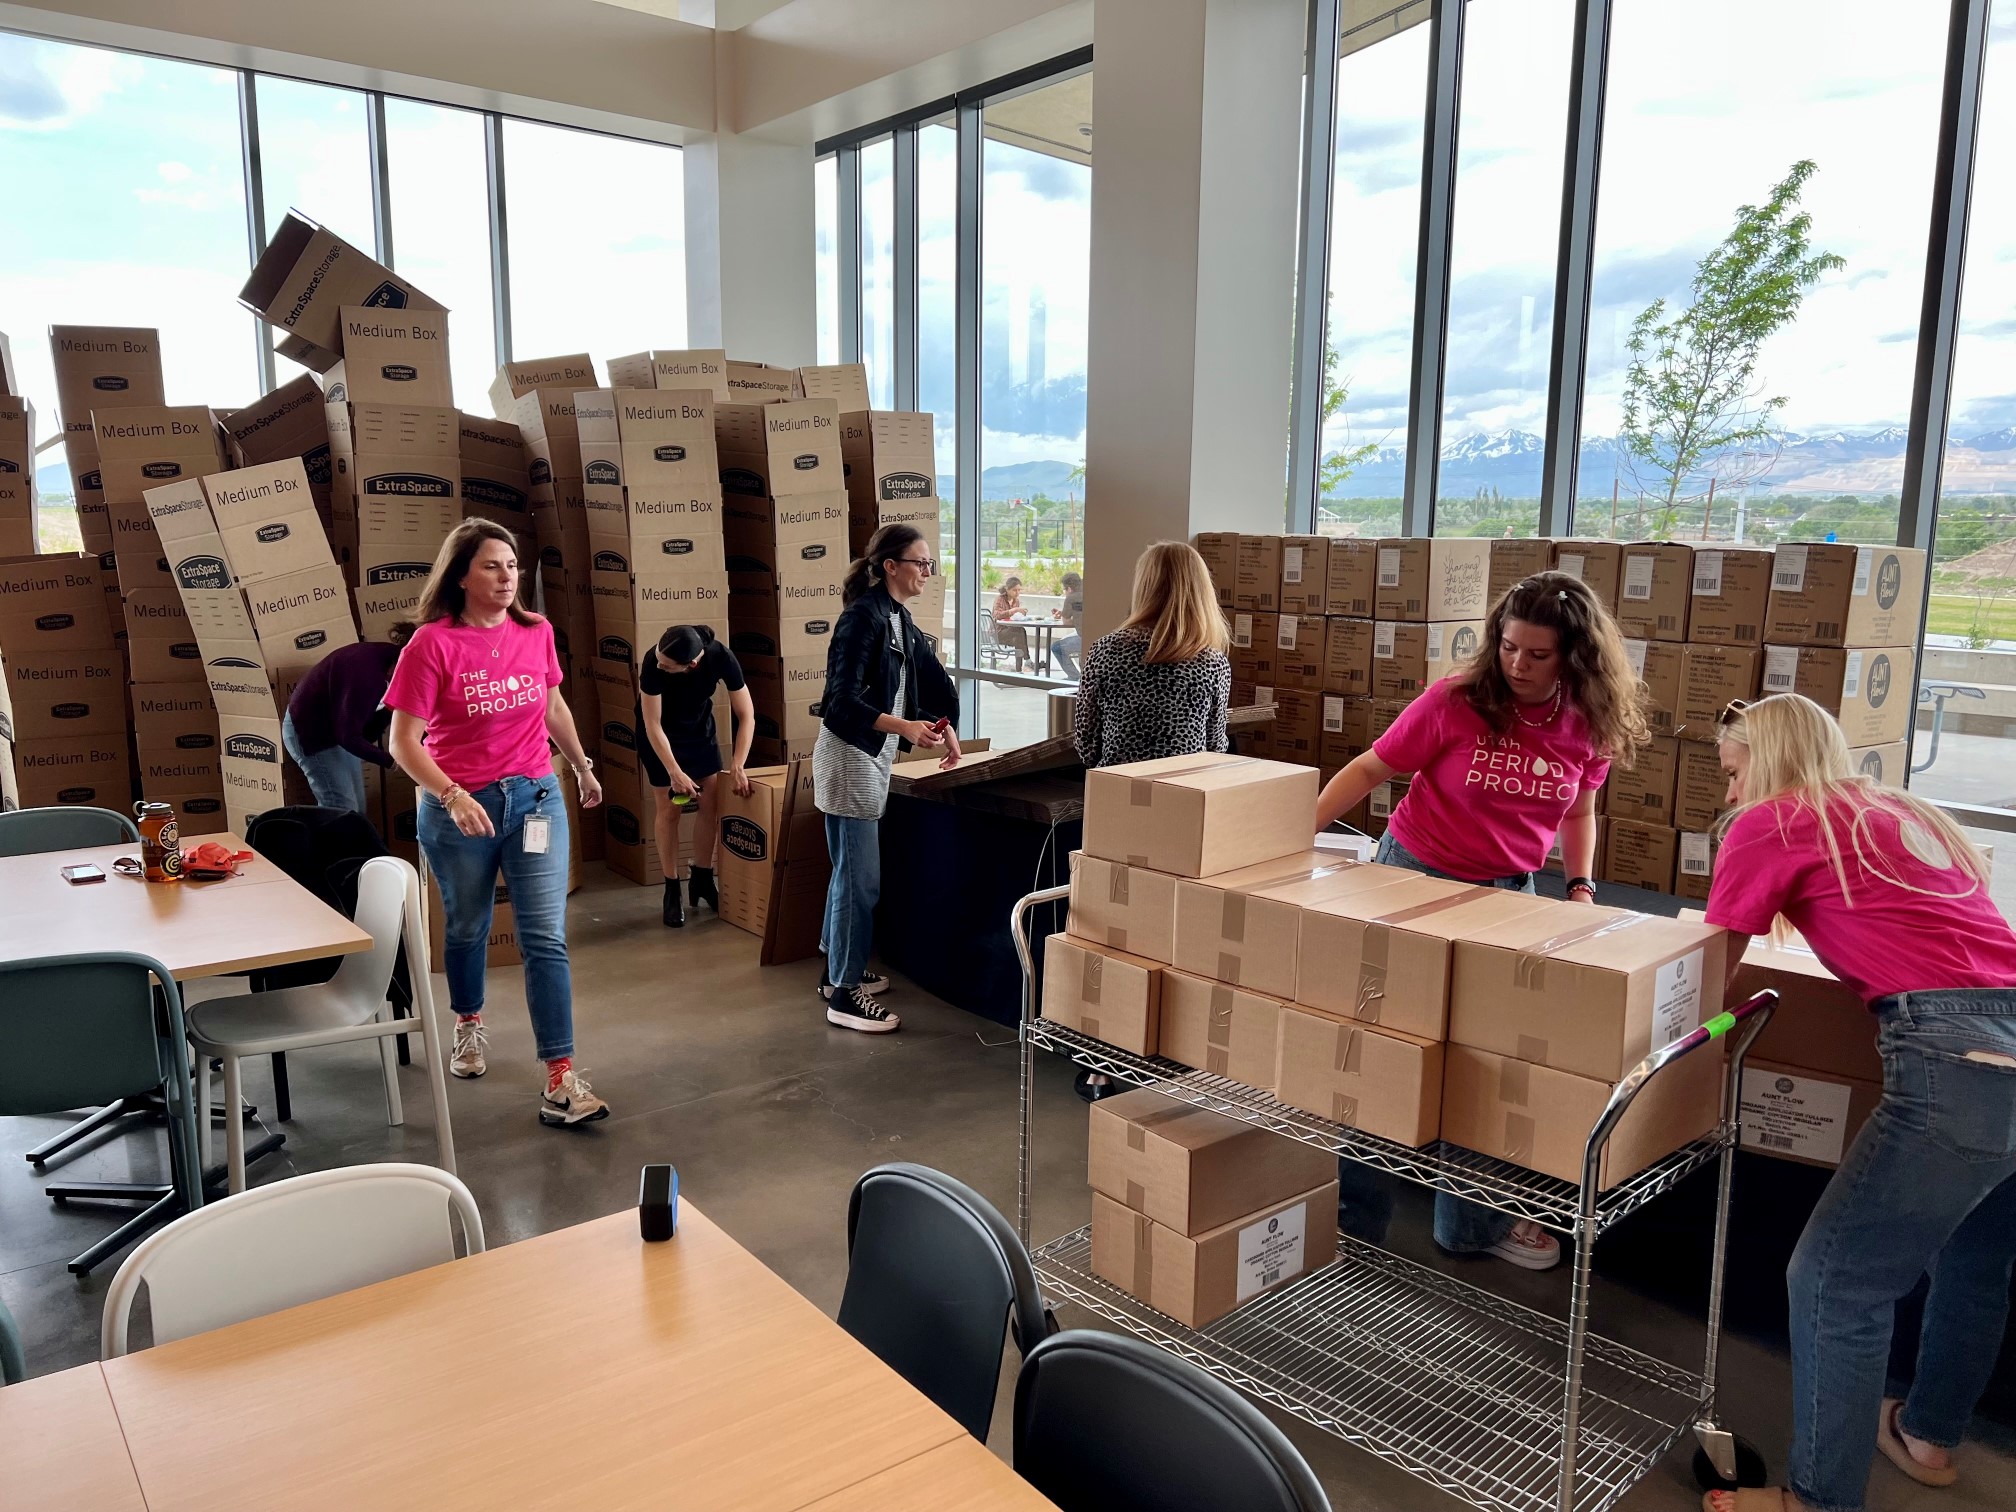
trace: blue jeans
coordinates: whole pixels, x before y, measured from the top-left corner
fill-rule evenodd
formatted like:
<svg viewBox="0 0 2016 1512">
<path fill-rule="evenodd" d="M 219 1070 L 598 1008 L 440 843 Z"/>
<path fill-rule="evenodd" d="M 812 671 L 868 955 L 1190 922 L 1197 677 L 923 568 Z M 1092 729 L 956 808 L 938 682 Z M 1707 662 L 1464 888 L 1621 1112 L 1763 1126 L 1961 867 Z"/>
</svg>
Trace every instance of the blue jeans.
<svg viewBox="0 0 2016 1512">
<path fill-rule="evenodd" d="M 2016 1241 L 2016 1067 L 1968 1059 L 1970 1053 L 2016 1059 L 2016 988 L 1904 993 L 1878 1001 L 1879 1041 L 1885 1068 L 1885 1094 L 1827 1187 L 1797 1247 L 1788 1272 L 1794 1393 L 1790 1486 L 1814 1512 L 1854 1512 L 1861 1508 L 1873 1456 L 1897 1302 L 1931 1272 L 1915 1375 L 1900 1418 L 1904 1432 L 1944 1448 L 1958 1443 L 1990 1377 L 2005 1330 Z"/>
<path fill-rule="evenodd" d="M 366 808 L 365 780 L 362 759 L 338 745 L 313 753 L 304 750 L 289 715 L 283 715 L 282 728 L 283 744 L 287 753 L 303 771 L 317 804 L 322 807 L 364 813 Z"/>
<path fill-rule="evenodd" d="M 1081 675 L 1074 659 L 1082 650 L 1082 636 L 1076 633 L 1054 640 L 1051 649 L 1051 655 L 1065 677 L 1074 679 Z"/>
<path fill-rule="evenodd" d="M 1507 1236 L 1517 1220 L 1513 1216 L 1446 1193 L 1436 1194 L 1433 1237 L 1440 1248 L 1453 1253 L 1472 1253 L 1488 1249 Z M 1382 836 L 1374 859 L 1377 863 L 1404 868 L 1447 880 L 1473 880 L 1453 877 L 1426 864 L 1406 849 L 1389 833 Z M 1487 886 L 1533 894 L 1536 890 L 1532 873 L 1522 873 L 1493 880 Z"/>
<path fill-rule="evenodd" d="M 558 779 L 509 776 L 472 793 L 490 817 L 495 835 L 465 837 L 435 797 L 421 794 L 417 836 L 442 897 L 445 938 L 442 951 L 452 1007 L 458 1015 L 477 1014 L 484 1007 L 487 944 L 492 923 L 496 881 L 500 872 L 509 891 L 524 968 L 527 1000 L 539 1060 L 554 1060 L 574 1053 L 571 984 L 565 925 L 570 838 L 566 810 Z M 536 814 L 550 821 L 546 852 L 530 854 L 523 848 L 523 822 Z"/>
<path fill-rule="evenodd" d="M 880 890 L 879 821 L 828 815 L 824 816 L 826 839 L 833 867 L 822 929 L 822 947 L 827 955 L 826 974 L 829 981 L 837 986 L 859 986 L 873 945 L 874 914 Z"/>
</svg>

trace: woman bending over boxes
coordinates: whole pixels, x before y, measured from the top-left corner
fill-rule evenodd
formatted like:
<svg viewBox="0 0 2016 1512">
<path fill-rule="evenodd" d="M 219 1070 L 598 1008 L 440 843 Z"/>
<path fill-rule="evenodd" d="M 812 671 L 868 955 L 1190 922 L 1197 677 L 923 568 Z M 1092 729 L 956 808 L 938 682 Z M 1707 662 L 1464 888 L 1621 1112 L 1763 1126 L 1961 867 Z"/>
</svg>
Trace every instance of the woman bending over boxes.
<svg viewBox="0 0 2016 1512">
<path fill-rule="evenodd" d="M 1794 1407 L 1789 1489 L 1710 1493 L 1707 1512 L 1859 1512 L 1876 1449 L 1915 1482 L 1946 1487 L 1957 1478 L 1950 1456 L 1991 1376 L 2007 1321 L 2016 1224 L 2016 935 L 1989 896 L 1986 867 L 1961 831 L 1939 810 L 1855 772 L 1840 728 L 1820 706 L 1799 695 L 1780 695 L 1725 710 L 1718 746 L 1732 804 L 1715 864 L 1706 917 L 1729 930 L 1731 978 L 1749 940 L 1782 920 L 1798 931 L 1822 964 L 1869 1003 L 1884 1064 L 1884 1093 L 1821 1197 L 1788 1268 Z M 1884 1397 L 1895 1304 L 1929 1271 L 1932 1279 L 1909 1396 Z"/>
<path fill-rule="evenodd" d="M 1580 579 L 1548 571 L 1516 583 L 1490 611 L 1479 653 L 1467 667 L 1425 691 L 1372 746 L 1333 778 L 1319 797 L 1316 818 L 1320 831 L 1396 775 L 1413 774 L 1377 850 L 1376 861 L 1455 880 L 1530 892 L 1558 833 L 1572 901 L 1593 902 L 1596 835 L 1595 802 L 1613 760 L 1629 767 L 1650 737 L 1640 688 L 1615 621 Z M 1451 1253 L 1490 1253 L 1525 1268 L 1546 1269 L 1559 1261 L 1560 1244 L 1537 1225 L 1445 1194 L 1437 1194 L 1435 1241 Z"/>
</svg>

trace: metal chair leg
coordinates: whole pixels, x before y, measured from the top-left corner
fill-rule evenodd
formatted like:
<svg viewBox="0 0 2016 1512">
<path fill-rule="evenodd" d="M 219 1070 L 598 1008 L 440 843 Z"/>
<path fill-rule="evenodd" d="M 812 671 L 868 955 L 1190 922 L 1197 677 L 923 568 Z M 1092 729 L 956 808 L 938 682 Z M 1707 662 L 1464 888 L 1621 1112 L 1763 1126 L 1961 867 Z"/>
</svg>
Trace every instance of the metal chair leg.
<svg viewBox="0 0 2016 1512">
<path fill-rule="evenodd" d="M 71 1125 L 57 1135 L 27 1151 L 24 1158 L 39 1169 L 51 1157 L 100 1129 L 129 1114 L 152 1112 L 151 1108 L 144 1100 L 123 1098 L 96 1110 L 80 1121 Z"/>
<path fill-rule="evenodd" d="M 271 1057 L 272 1069 L 275 1091 L 275 1117 L 277 1122 L 285 1123 L 291 1121 L 291 1100 L 285 1052 L 275 1052 Z"/>
</svg>

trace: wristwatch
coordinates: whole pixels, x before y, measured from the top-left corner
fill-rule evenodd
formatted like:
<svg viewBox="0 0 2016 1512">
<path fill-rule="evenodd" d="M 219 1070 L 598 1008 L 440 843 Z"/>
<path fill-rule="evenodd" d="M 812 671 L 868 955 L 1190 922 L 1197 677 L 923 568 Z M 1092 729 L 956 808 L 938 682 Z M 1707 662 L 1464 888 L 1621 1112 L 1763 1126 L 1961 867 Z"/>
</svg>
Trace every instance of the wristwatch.
<svg viewBox="0 0 2016 1512">
<path fill-rule="evenodd" d="M 1566 884 L 1565 892 L 1571 895 L 1579 890 L 1587 891 L 1593 900 L 1596 895 L 1596 887 L 1593 879 L 1584 876 L 1569 879 Z"/>
</svg>

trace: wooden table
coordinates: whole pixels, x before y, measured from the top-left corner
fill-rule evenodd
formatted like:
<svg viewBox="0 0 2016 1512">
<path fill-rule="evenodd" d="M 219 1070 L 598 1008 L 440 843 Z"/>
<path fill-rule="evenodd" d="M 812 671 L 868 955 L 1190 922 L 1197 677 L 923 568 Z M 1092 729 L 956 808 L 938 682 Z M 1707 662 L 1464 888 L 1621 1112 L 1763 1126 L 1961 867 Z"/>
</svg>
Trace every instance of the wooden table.
<svg viewBox="0 0 2016 1512">
<path fill-rule="evenodd" d="M 299 1512 L 596 1508 L 600 1512 L 677 1507 L 773 1512 L 962 1508 L 1030 1512 L 1049 1506 L 939 1410 L 689 1204 L 682 1202 L 679 1235 L 667 1244 L 643 1244 L 631 1211 L 106 1363 L 102 1367 L 149 1512 L 271 1505 Z"/>
<path fill-rule="evenodd" d="M 0 1512 L 146 1512 L 144 1501 L 100 1367 L 91 1365 L 0 1389 Z"/>
<path fill-rule="evenodd" d="M 278 866 L 260 857 L 244 864 L 241 875 L 221 882 L 150 884 L 115 874 L 113 859 L 139 854 L 138 844 L 126 844 L 0 858 L 0 962 L 47 955 L 122 950 L 153 956 L 179 981 L 217 976 L 369 949 L 369 935 L 289 878 Z M 104 883 L 74 886 L 62 880 L 61 867 L 88 862 L 108 873 Z M 248 848 L 240 837 L 228 833 L 202 837 L 241 851 Z"/>
</svg>

